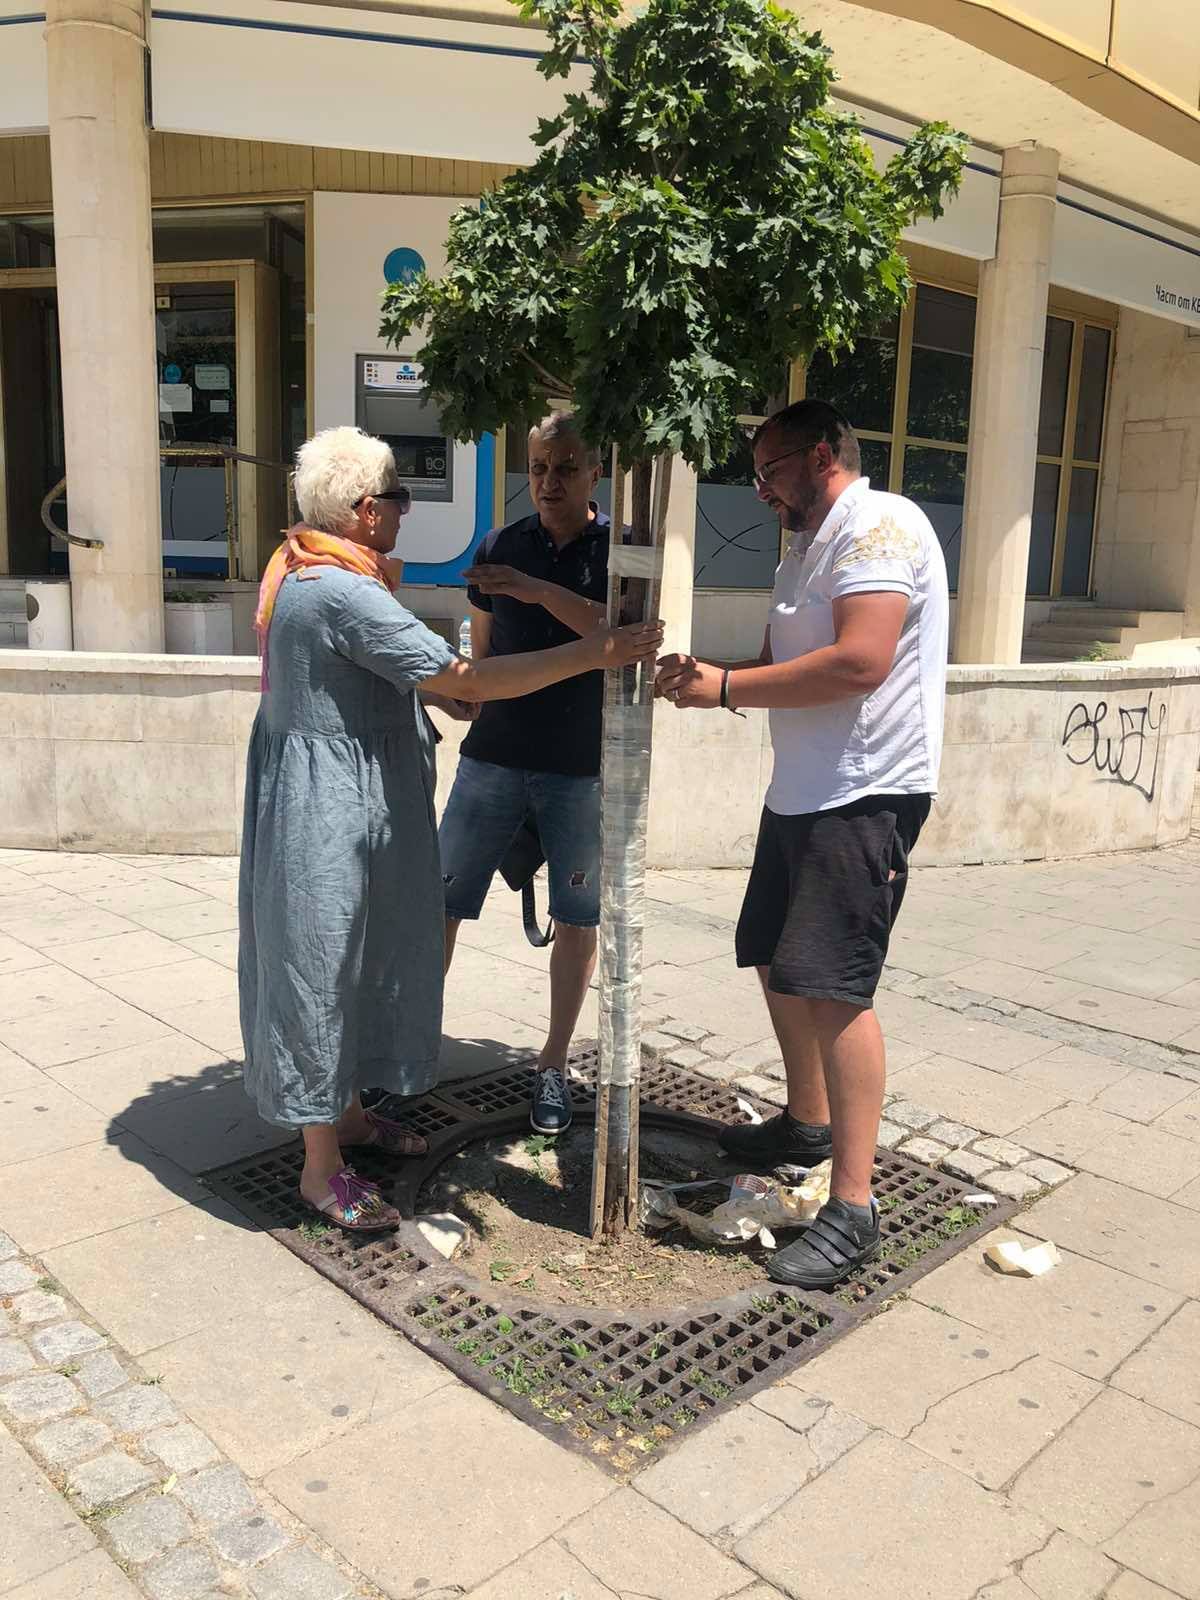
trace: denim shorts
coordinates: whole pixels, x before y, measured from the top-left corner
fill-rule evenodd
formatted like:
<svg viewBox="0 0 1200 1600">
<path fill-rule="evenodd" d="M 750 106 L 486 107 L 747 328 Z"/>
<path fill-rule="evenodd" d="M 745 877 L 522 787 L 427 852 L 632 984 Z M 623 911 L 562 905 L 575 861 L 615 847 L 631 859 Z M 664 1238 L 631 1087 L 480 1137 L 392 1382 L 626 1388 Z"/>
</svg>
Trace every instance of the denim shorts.
<svg viewBox="0 0 1200 1600">
<path fill-rule="evenodd" d="M 601 778 L 566 776 L 500 766 L 460 756 L 456 778 L 440 824 L 439 841 L 447 916 L 457 920 L 478 920 L 494 874 L 528 813 L 535 816 L 549 873 L 549 916 L 560 925 L 593 928 L 599 924 L 601 851 Z"/>
</svg>

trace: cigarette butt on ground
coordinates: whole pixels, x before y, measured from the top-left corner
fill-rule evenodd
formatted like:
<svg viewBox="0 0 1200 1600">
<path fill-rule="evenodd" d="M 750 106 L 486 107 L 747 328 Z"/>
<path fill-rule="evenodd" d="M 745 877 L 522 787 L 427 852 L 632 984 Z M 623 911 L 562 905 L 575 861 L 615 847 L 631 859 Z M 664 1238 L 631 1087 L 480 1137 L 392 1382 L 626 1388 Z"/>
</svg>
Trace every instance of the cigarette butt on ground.
<svg viewBox="0 0 1200 1600">
<path fill-rule="evenodd" d="M 984 1260 L 1004 1274 L 1025 1277 L 1038 1277 L 1048 1272 L 1060 1263 L 1061 1257 L 1057 1248 L 1050 1240 L 1026 1247 L 1017 1240 L 1006 1240 L 987 1247 L 983 1252 Z"/>
</svg>

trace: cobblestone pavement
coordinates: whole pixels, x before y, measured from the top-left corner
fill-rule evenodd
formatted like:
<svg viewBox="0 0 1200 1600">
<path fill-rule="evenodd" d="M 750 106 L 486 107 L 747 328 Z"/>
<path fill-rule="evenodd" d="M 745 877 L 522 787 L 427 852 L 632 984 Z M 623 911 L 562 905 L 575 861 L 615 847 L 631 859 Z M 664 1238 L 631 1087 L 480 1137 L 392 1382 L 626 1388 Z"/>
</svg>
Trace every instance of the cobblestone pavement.
<svg viewBox="0 0 1200 1600">
<path fill-rule="evenodd" d="M 1154 856 L 915 872 L 879 1009 L 890 1046 L 886 1143 L 1027 1203 L 1008 1235 L 1056 1240 L 1063 1264 L 1037 1281 L 999 1278 L 971 1250 L 923 1279 L 911 1295 L 621 1487 L 465 1387 L 205 1191 L 196 1174 L 279 1141 L 253 1114 L 238 1084 L 234 861 L 0 852 L 0 1589 L 6 1600 L 402 1597 L 406 1600 L 964 1600 L 1200 1600 L 1200 835 Z M 680 1064 L 780 1100 L 783 1072 L 752 977 L 733 970 L 730 945 L 745 874 L 677 871 L 650 876 L 645 994 L 648 1043 Z M 523 941 L 516 897 L 498 891 L 479 925 L 464 929 L 447 996 L 445 1074 L 485 1071 L 538 1045 L 548 1012 L 543 955 Z"/>
</svg>

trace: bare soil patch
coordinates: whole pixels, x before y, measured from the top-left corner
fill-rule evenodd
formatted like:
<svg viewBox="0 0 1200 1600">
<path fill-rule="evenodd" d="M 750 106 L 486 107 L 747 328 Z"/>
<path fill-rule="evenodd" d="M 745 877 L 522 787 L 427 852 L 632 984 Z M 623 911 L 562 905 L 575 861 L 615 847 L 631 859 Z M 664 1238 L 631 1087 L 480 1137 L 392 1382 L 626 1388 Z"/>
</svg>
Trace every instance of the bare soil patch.
<svg viewBox="0 0 1200 1600">
<path fill-rule="evenodd" d="M 472 1241 L 454 1264 L 487 1285 L 502 1285 L 552 1303 L 635 1309 L 678 1305 L 730 1295 L 764 1276 L 765 1253 L 757 1246 L 704 1247 L 681 1228 L 631 1233 L 614 1243 L 593 1243 L 588 1229 L 592 1168 L 592 1126 L 584 1122 L 556 1141 L 531 1135 L 483 1140 L 451 1157 L 421 1191 L 419 1212 L 453 1212 L 471 1227 Z M 728 1180 L 737 1170 L 709 1139 L 642 1127 L 641 1177 L 686 1183 L 715 1176 L 714 1188 L 680 1196 L 697 1209 L 710 1209 L 728 1196 Z"/>
</svg>

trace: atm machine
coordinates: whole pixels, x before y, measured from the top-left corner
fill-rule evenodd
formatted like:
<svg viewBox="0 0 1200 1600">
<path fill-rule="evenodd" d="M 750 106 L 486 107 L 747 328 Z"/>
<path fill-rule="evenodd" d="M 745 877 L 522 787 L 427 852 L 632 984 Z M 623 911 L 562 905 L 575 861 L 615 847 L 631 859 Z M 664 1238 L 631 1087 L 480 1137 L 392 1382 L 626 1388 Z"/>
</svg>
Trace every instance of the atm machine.
<svg viewBox="0 0 1200 1600">
<path fill-rule="evenodd" d="M 462 570 L 469 565 L 479 540 L 492 524 L 492 486 L 495 444 L 489 435 L 478 445 L 459 443 L 445 434 L 436 408 L 430 404 L 420 364 L 407 356 L 358 354 L 355 358 L 355 418 L 357 425 L 391 445 L 401 482 L 410 490 L 414 507 L 402 522 L 394 554 L 405 558 L 405 584 L 462 586 Z"/>
<path fill-rule="evenodd" d="M 429 405 L 420 366 L 408 358 L 356 357 L 356 423 L 367 432 L 385 440 L 392 447 L 401 482 L 410 490 L 414 502 L 452 502 L 454 498 L 454 442 L 443 433 L 438 414 Z"/>
</svg>

